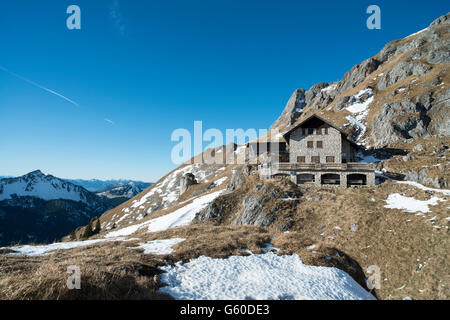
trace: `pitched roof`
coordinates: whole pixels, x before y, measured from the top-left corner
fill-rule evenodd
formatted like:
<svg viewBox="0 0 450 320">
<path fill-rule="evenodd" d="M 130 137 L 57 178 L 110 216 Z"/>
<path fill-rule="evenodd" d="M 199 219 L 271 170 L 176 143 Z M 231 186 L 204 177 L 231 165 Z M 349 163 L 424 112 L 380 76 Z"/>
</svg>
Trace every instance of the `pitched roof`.
<svg viewBox="0 0 450 320">
<path fill-rule="evenodd" d="M 314 114 L 309 117 L 296 125 L 283 134 L 283 136 L 288 143 L 290 134 L 305 123 L 314 118 L 318 119 L 318 120 L 322 121 L 331 127 L 332 127 L 337 130 L 343 135 L 346 140 L 355 146 L 360 147 L 360 146 L 350 139 L 349 138 L 347 133 L 340 128 L 334 125 L 328 121 L 315 114 Z"/>
</svg>

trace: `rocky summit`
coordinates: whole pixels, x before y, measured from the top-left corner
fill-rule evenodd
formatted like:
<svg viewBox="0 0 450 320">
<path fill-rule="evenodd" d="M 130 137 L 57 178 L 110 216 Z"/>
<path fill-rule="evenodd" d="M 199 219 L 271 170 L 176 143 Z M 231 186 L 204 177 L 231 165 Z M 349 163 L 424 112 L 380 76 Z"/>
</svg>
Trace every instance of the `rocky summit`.
<svg viewBox="0 0 450 320">
<path fill-rule="evenodd" d="M 278 120 L 271 126 L 282 131 L 312 113 L 318 113 L 339 124 L 365 146 L 374 148 L 393 147 L 402 142 L 413 143 L 417 138 L 436 137 L 448 137 L 450 125 L 449 118 L 450 94 L 448 86 L 449 75 L 448 66 L 450 60 L 448 30 L 450 22 L 447 14 L 433 21 L 428 28 L 403 39 L 390 42 L 376 55 L 353 67 L 340 81 L 331 83 L 322 83 L 312 86 L 309 90 L 299 89 L 295 91 Z M 366 104 L 359 108 L 351 107 L 356 104 Z"/>
</svg>

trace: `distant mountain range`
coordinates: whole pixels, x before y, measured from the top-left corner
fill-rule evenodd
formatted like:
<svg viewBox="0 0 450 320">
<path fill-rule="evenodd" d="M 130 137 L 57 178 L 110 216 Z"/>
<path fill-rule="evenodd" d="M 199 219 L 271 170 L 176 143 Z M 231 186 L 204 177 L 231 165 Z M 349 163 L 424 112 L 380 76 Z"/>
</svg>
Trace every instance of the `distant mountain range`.
<svg viewBox="0 0 450 320">
<path fill-rule="evenodd" d="M 93 218 L 118 205 L 139 193 L 151 184 L 126 180 L 111 180 L 107 181 L 93 180 L 76 180 L 76 183 L 49 175 L 43 174 L 39 169 L 20 177 L 10 178 L 0 178 L 0 246 L 13 243 L 48 242 L 59 238 L 78 227 L 87 223 Z M 91 192 L 82 185 L 84 184 L 92 190 L 98 192 Z"/>
<path fill-rule="evenodd" d="M 64 179 L 76 185 L 83 186 L 86 190 L 96 193 L 103 192 L 122 186 L 126 185 L 130 185 L 130 187 L 135 186 L 136 190 L 140 190 L 139 193 L 149 187 L 152 183 L 130 180 L 123 179 L 113 180 L 115 179 L 109 180 L 103 180 L 93 179 L 89 180 L 77 179 Z"/>
<path fill-rule="evenodd" d="M 108 185 L 102 189 L 95 193 L 100 196 L 104 196 L 111 199 L 123 197 L 130 199 L 143 191 L 149 187 L 151 183 L 129 181 L 127 182 L 119 182 L 115 184 Z"/>
</svg>

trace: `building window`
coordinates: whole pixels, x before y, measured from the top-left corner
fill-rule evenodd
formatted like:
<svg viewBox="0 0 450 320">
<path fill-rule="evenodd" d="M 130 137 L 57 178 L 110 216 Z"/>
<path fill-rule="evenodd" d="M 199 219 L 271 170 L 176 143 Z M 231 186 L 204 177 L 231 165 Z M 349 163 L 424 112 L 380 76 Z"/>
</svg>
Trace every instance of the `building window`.
<svg viewBox="0 0 450 320">
<path fill-rule="evenodd" d="M 335 163 L 335 157 L 333 156 L 327 156 L 326 158 L 326 162 L 329 163 Z"/>
<path fill-rule="evenodd" d="M 317 145 L 316 143 L 317 147 L 318 148 L 322 149 L 323 147 L 323 141 L 317 141 Z"/>
<path fill-rule="evenodd" d="M 312 149 L 313 147 L 313 141 L 308 141 L 307 144 L 307 148 Z"/>
<path fill-rule="evenodd" d="M 328 135 L 328 127 L 325 127 L 324 130 L 324 134 L 327 135 Z"/>
<path fill-rule="evenodd" d="M 308 128 L 308 134 L 312 135 L 314 131 L 314 129 L 312 128 Z"/>
<path fill-rule="evenodd" d="M 312 156 L 311 158 L 311 162 L 314 163 L 320 163 L 320 157 L 318 156 Z"/>
<path fill-rule="evenodd" d="M 316 134 L 319 135 L 321 135 L 321 131 L 322 129 L 321 128 L 317 128 L 316 130 Z"/>
<path fill-rule="evenodd" d="M 298 156 L 297 158 L 297 162 L 300 163 L 305 163 L 305 156 Z"/>
</svg>

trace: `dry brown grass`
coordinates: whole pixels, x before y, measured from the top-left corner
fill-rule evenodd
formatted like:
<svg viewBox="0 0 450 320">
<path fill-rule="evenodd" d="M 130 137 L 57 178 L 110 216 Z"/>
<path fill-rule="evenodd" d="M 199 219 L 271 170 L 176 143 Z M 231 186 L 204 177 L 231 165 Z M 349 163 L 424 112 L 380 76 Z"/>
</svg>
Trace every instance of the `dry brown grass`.
<svg viewBox="0 0 450 320">
<path fill-rule="evenodd" d="M 271 235 L 266 229 L 253 226 L 232 226 L 226 225 L 218 226 L 211 223 L 195 223 L 186 227 L 170 229 L 165 231 L 147 234 L 144 232 L 136 235 L 141 238 L 145 238 L 146 241 L 161 239 L 180 238 L 185 238 L 186 240 L 178 244 L 173 247 L 174 252 L 166 257 L 173 261 L 185 261 L 202 256 L 206 256 L 216 258 L 225 258 L 231 255 L 243 255 L 243 249 L 249 249 L 255 253 L 261 253 L 261 249 L 265 244 L 270 243 Z"/>
<path fill-rule="evenodd" d="M 170 297 L 157 292 L 159 285 L 158 275 L 160 271 L 155 267 L 161 265 L 164 261 L 147 256 L 139 254 L 133 250 L 127 248 L 125 243 L 115 242 L 68 250 L 61 250 L 46 256 L 38 257 L 12 256 L 0 256 L 0 299 L 6 300 L 15 299 L 27 300 L 32 299 L 68 300 L 77 299 L 170 299 Z M 68 278 L 67 267 L 77 265 L 81 271 L 81 290 L 69 290 L 66 284 Z"/>
<path fill-rule="evenodd" d="M 260 248 L 270 241 L 271 235 L 261 228 L 246 226 L 238 226 L 218 227 L 207 223 L 203 223 L 181 228 L 177 228 L 155 233 L 145 233 L 137 234 L 140 240 L 121 242 L 122 241 L 100 243 L 95 245 L 65 250 L 58 250 L 45 256 L 35 257 L 0 255 L 0 299 L 51 299 L 156 299 L 171 299 L 169 295 L 161 294 L 156 290 L 164 284 L 159 281 L 159 266 L 178 261 L 184 261 L 204 255 L 219 258 L 223 258 L 233 255 L 242 255 L 246 254 L 243 249 L 248 248 L 256 253 L 261 253 Z M 133 248 L 139 243 L 159 239 L 166 239 L 176 237 L 187 238 L 184 242 L 174 246 L 175 251 L 171 254 L 165 255 L 142 254 L 141 250 Z M 72 265 L 80 266 L 81 272 L 81 290 L 68 290 L 66 283 L 68 276 L 67 267 Z"/>
<path fill-rule="evenodd" d="M 374 188 L 348 189 L 336 189 L 331 192 L 325 189 L 313 189 L 308 192 L 307 197 L 321 199 L 317 201 L 304 201 L 299 204 L 297 214 L 294 218 L 296 222 L 291 229 L 291 234 L 279 234 L 271 242 L 286 253 L 297 252 L 307 263 L 318 264 L 324 255 L 335 256 L 323 251 L 323 248 L 339 250 L 358 263 L 364 271 L 371 265 L 380 266 L 382 274 L 382 288 L 376 291 L 380 299 L 401 299 L 407 295 L 417 299 L 448 299 L 450 295 L 448 288 L 450 283 L 449 274 L 448 251 L 449 245 L 448 228 L 448 201 L 441 202 L 436 206 L 430 207 L 431 213 L 420 216 L 403 211 L 384 208 L 388 194 L 396 192 L 422 200 L 430 199 L 431 193 L 392 182 L 388 182 L 380 186 Z M 357 232 L 351 231 L 351 226 L 357 222 Z M 308 250 L 304 247 L 315 244 L 314 250 Z M 419 263 L 426 263 L 425 267 L 418 269 Z M 434 225 L 430 220 L 435 215 Z M 403 290 L 396 290 L 404 285 Z M 433 228 L 440 225 L 441 229 Z"/>
<path fill-rule="evenodd" d="M 450 243 L 448 236 L 448 196 L 419 189 L 391 181 L 386 182 L 373 188 L 360 188 L 344 189 L 328 187 L 318 188 L 313 187 L 301 188 L 304 196 L 296 201 L 281 201 L 275 198 L 263 209 L 270 211 L 274 206 L 279 208 L 276 221 L 267 229 L 274 237 L 270 243 L 281 249 L 280 254 L 288 254 L 297 253 L 308 265 L 334 266 L 347 272 L 362 285 L 367 274 L 367 267 L 374 265 L 380 266 L 382 274 L 382 286 L 376 293 L 380 299 L 401 299 L 408 296 L 418 299 L 450 299 L 448 287 L 450 283 L 449 275 L 448 250 Z M 445 200 L 434 206 L 430 206 L 431 212 L 423 215 L 418 215 L 401 210 L 385 208 L 387 197 L 394 192 L 420 200 L 428 200 L 433 196 L 437 196 Z M 250 177 L 242 189 L 219 199 L 224 217 L 217 222 L 219 228 L 225 228 L 240 210 L 243 197 L 249 193 L 259 181 L 254 177 Z M 291 190 L 292 186 L 282 181 L 269 180 L 264 183 L 275 188 Z M 288 233 L 279 233 L 280 226 L 291 219 L 291 226 Z M 290 202 L 297 205 L 285 207 L 282 205 Z M 353 224 L 357 224 L 357 231 L 352 231 Z M 306 249 L 311 245 L 315 245 L 314 249 Z M 419 268 L 420 263 L 425 267 Z"/>
</svg>

